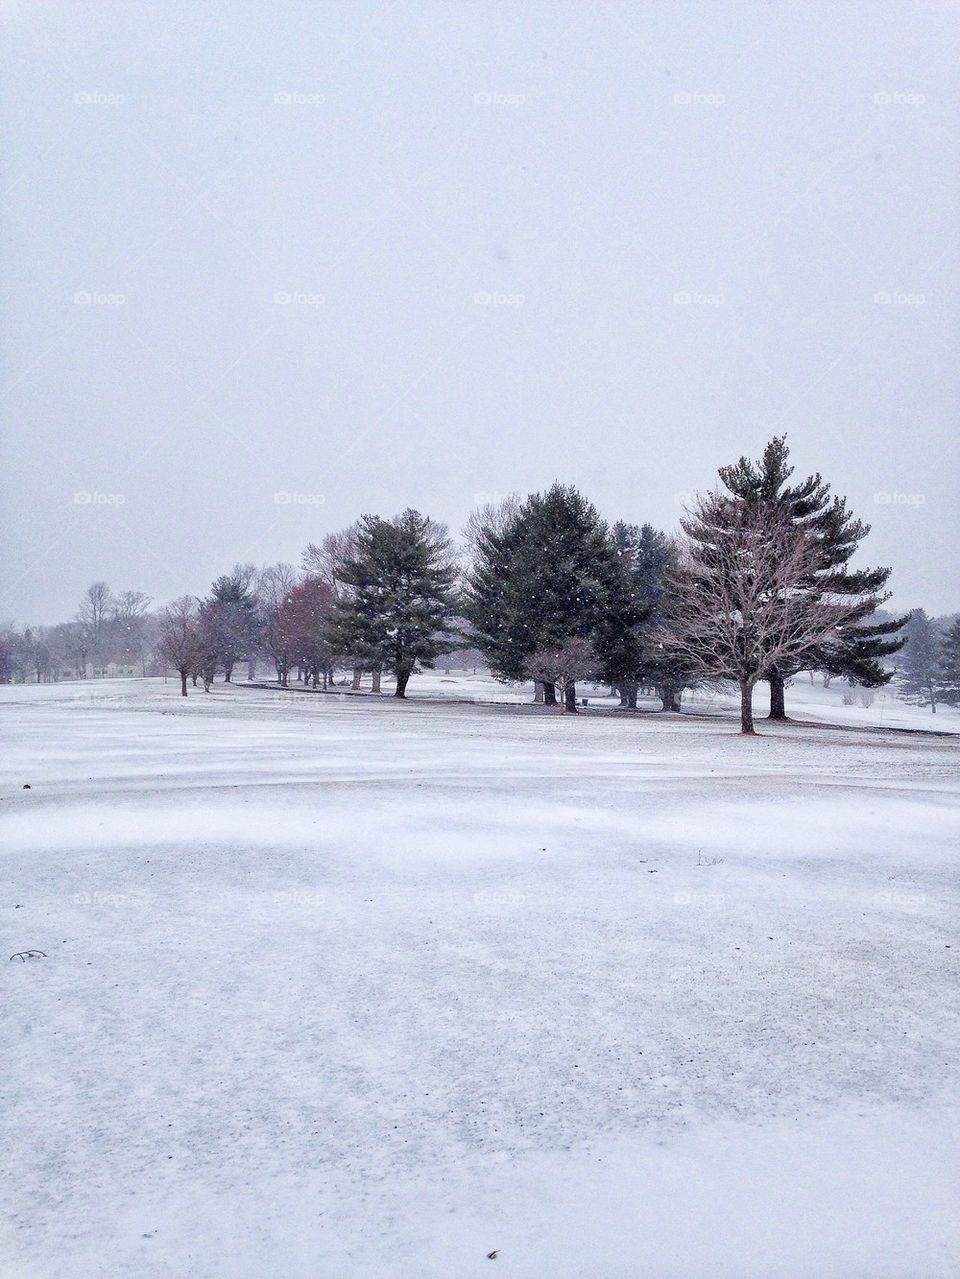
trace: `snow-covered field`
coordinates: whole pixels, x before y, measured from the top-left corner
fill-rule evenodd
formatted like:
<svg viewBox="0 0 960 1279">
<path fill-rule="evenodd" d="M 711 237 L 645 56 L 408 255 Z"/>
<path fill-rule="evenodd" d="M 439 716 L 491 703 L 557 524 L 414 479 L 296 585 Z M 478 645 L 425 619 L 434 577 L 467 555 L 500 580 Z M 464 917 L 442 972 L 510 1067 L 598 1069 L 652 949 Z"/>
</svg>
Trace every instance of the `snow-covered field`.
<svg viewBox="0 0 960 1279">
<path fill-rule="evenodd" d="M 864 728 L 908 728 L 931 732 L 960 732 L 960 708 L 939 705 L 934 715 L 930 709 L 905 702 L 898 698 L 894 689 L 852 690 L 841 681 L 835 681 L 825 689 L 818 675 L 816 684 L 811 684 L 805 674 L 790 681 L 786 697 L 788 713 L 795 719 Z M 429 672 L 417 677 L 412 686 L 412 694 L 488 702 L 524 704 L 532 700 L 532 685 L 503 685 L 487 674 Z M 683 712 L 698 715 L 733 715 L 739 711 L 739 692 L 734 689 L 730 691 L 712 691 L 684 692 Z M 590 709 L 615 709 L 618 702 L 607 687 L 581 684 L 577 696 L 587 699 Z M 765 685 L 759 685 L 754 692 L 754 710 L 758 717 L 765 716 L 769 707 L 768 694 Z M 659 711 L 661 702 L 656 697 L 640 697 L 640 709 Z M 384 690 L 392 687 L 385 680 Z"/>
<path fill-rule="evenodd" d="M 475 701 L 527 697 L 476 678 L 436 674 L 413 681 L 411 702 L 235 688 L 180 699 L 174 682 L 146 681 L 0 688 L 0 906 L 4 1071 L 1 1274 L 19 1279 L 222 1279 L 521 1276 L 525 1279 L 937 1279 L 960 1274 L 959 737 L 759 724 L 763 737 L 742 740 L 718 703 L 690 704 L 704 716 L 578 716 Z M 841 706 L 839 690 L 805 690 L 799 681 L 789 703 L 805 719 L 957 730 L 959 720 L 880 699 L 870 708 Z M 6 960 L 31 948 L 45 958 Z"/>
</svg>

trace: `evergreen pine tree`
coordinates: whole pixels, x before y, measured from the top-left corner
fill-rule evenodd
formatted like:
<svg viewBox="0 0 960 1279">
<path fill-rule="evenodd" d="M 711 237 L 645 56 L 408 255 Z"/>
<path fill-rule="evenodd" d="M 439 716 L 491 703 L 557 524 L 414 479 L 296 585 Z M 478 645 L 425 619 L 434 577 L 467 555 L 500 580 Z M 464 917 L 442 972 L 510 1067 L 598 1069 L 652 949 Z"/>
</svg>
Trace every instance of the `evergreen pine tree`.
<svg viewBox="0 0 960 1279">
<path fill-rule="evenodd" d="M 917 609 L 912 612 L 906 625 L 906 638 L 898 665 L 900 691 L 905 698 L 921 705 L 928 704 L 932 712 L 936 713 L 937 700 L 941 669 L 941 655 L 939 639 L 935 626 L 923 609 Z"/>
<path fill-rule="evenodd" d="M 940 643 L 940 667 L 937 671 L 937 684 L 942 700 L 949 706 L 960 706 L 960 616 L 956 617 L 943 633 Z"/>
<path fill-rule="evenodd" d="M 872 619 L 879 605 L 889 597 L 882 593 L 890 574 L 890 568 L 852 570 L 847 565 L 870 528 L 848 511 L 845 499 L 830 495 L 830 487 L 818 473 L 789 485 L 793 471 L 785 435 L 770 440 L 758 462 L 743 457 L 734 465 L 720 468 L 720 480 L 736 502 L 770 504 L 786 514 L 791 521 L 811 529 L 821 548 L 820 564 L 806 587 L 824 599 L 835 596 L 847 601 L 859 597 L 857 608 L 837 631 L 800 656 L 791 669 L 773 669 L 765 673 L 770 687 L 770 719 L 786 719 L 784 691 L 785 680 L 802 669 L 819 669 L 873 688 L 887 683 L 893 674 L 883 666 L 883 659 L 898 651 L 904 641 L 897 635 L 907 618 Z"/>
<path fill-rule="evenodd" d="M 943 701 L 950 705 L 960 705 L 960 617 L 957 617 L 948 628 L 941 642 L 940 649 L 940 661 L 937 675 L 940 694 Z"/>
<path fill-rule="evenodd" d="M 212 584 L 210 597 L 205 603 L 204 613 L 205 631 L 214 667 L 218 664 L 222 666 L 226 683 L 231 682 L 233 669 L 239 657 L 249 657 L 255 650 L 259 639 L 260 619 L 258 615 L 255 585 L 256 570 L 251 564 L 236 564 L 231 573 L 219 576 Z"/>
<path fill-rule="evenodd" d="M 516 509 L 503 513 L 492 507 L 473 519 L 470 534 L 472 561 L 466 577 L 466 587 L 463 604 L 464 615 L 470 627 L 470 638 L 494 674 L 502 680 L 523 680 L 525 662 L 535 648 L 522 626 L 522 614 L 527 585 L 519 582 L 515 564 L 515 552 L 522 538 L 522 529 L 517 529 L 520 505 Z"/>
<path fill-rule="evenodd" d="M 437 656 L 457 646 L 460 638 L 452 636 L 455 573 L 450 542 L 443 527 L 410 508 L 390 521 L 376 516 L 364 516 L 357 527 L 355 548 L 340 565 L 339 581 L 344 589 L 338 597 L 329 635 L 335 652 L 348 654 L 374 668 L 390 670 L 396 677 L 395 697 L 404 698 L 408 680 L 418 664 L 430 668 Z"/>
<path fill-rule="evenodd" d="M 657 642 L 657 628 L 662 620 L 661 610 L 668 574 L 675 568 L 676 554 L 674 545 L 668 537 L 648 523 L 640 526 L 620 521 L 612 527 L 611 537 L 622 564 L 627 584 L 620 606 L 612 610 L 601 632 L 599 649 L 603 658 L 602 677 L 619 692 L 622 709 L 636 709 L 640 685 L 654 685 L 657 689 L 665 710 L 678 710 L 681 691 L 689 675 L 665 656 L 662 644 Z"/>
<path fill-rule="evenodd" d="M 474 535 L 474 562 L 468 575 L 464 612 L 472 628 L 472 638 L 497 676 L 508 681 L 526 679 L 535 654 L 563 652 L 573 641 L 587 640 L 599 654 L 606 647 L 614 618 L 621 615 L 630 625 L 633 588 L 603 519 L 575 487 L 555 484 L 546 493 L 531 495 L 501 527 L 495 520 Z M 572 678 L 566 682 L 568 707 L 575 709 L 575 689 Z M 544 677 L 545 701 L 553 700 L 554 684 Z"/>
</svg>

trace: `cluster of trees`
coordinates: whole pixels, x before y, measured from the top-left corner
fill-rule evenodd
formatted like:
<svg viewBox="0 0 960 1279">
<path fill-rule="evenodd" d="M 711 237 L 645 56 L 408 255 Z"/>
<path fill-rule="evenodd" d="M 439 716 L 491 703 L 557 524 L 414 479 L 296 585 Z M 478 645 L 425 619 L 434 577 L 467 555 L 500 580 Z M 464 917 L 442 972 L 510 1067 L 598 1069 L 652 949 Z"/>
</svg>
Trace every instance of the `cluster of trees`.
<svg viewBox="0 0 960 1279">
<path fill-rule="evenodd" d="M 87 588 L 74 620 L 51 627 L 27 627 L 20 631 L 11 625 L 0 629 L 0 682 L 42 682 L 63 678 L 83 678 L 123 672 L 145 675 L 156 643 L 158 619 L 149 612 L 151 599 L 140 591 L 128 590 L 114 594 L 105 582 L 99 581 Z"/>
<path fill-rule="evenodd" d="M 935 714 L 938 702 L 953 706 L 960 705 L 960 618 L 956 618 L 944 625 L 931 620 L 922 608 L 911 613 L 905 627 L 905 641 L 896 663 L 899 692 L 904 699 L 930 708 Z"/>
<path fill-rule="evenodd" d="M 718 490 L 699 499 L 683 521 L 682 564 L 669 617 L 667 645 L 703 675 L 737 680 L 741 695 L 741 730 L 753 732 L 752 693 L 758 680 L 770 683 L 770 718 L 785 718 L 784 690 L 787 679 L 802 670 L 819 670 L 871 688 L 887 683 L 892 673 L 884 662 L 903 645 L 899 633 L 907 618 L 877 618 L 877 610 L 890 596 L 884 591 L 890 568 L 852 569 L 849 561 L 870 529 L 848 510 L 845 499 L 833 495 L 818 473 L 794 484 L 785 437 L 771 440 L 758 463 L 742 457 L 736 465 L 721 468 Z"/>
<path fill-rule="evenodd" d="M 327 687 L 337 666 L 352 668 L 355 687 L 367 671 L 377 692 L 385 670 L 396 678 L 395 696 L 404 698 L 408 681 L 417 666 L 431 666 L 439 655 L 462 645 L 456 620 L 458 566 L 452 544 L 445 527 L 410 509 L 391 520 L 367 515 L 351 527 L 306 548 L 300 573 L 288 564 L 276 564 L 256 573 L 252 566 L 240 566 L 214 583 L 210 596 L 200 601 L 186 595 L 175 601 L 162 615 L 159 653 L 180 675 L 183 696 L 189 677 L 209 688 L 218 669 L 229 681 L 236 660 L 266 654 L 272 662 L 280 685 L 286 686 L 295 667 L 302 680 Z"/>
<path fill-rule="evenodd" d="M 560 484 L 522 500 L 512 497 L 474 513 L 459 558 L 445 528 L 412 509 L 390 520 L 373 515 L 307 549 L 300 575 L 282 564 L 264 572 L 255 588 L 252 569 L 218 580 L 208 600 L 177 600 L 165 618 L 160 652 L 180 673 L 185 694 L 188 675 L 202 673 L 206 687 L 219 664 L 229 679 L 233 661 L 257 642 L 270 653 L 281 685 L 295 664 L 304 678 L 328 680 L 336 663 L 372 673 L 375 689 L 386 670 L 396 681 L 395 695 L 403 698 L 411 674 L 466 641 L 476 647 L 499 679 L 535 681 L 537 699 L 575 713 L 577 681 L 598 679 L 618 689 L 623 708 L 635 709 L 640 688 L 656 688 L 665 709 L 677 709 L 683 690 L 700 683 L 737 682 L 741 693 L 741 728 L 753 732 L 752 696 L 758 681 L 769 682 L 771 718 L 786 717 L 784 686 L 799 670 L 820 670 L 874 688 L 892 677 L 887 660 L 902 645 L 898 633 L 906 619 L 879 616 L 889 569 L 851 569 L 850 560 L 869 530 L 817 474 L 794 482 L 786 442 L 782 436 L 769 442 L 762 457 L 721 468 L 717 490 L 697 498 L 673 540 L 649 525 L 607 524 L 577 488 Z"/>
<path fill-rule="evenodd" d="M 923 611 L 899 618 L 883 612 L 889 568 L 852 568 L 852 557 L 870 530 L 818 474 L 794 479 L 785 437 L 776 437 L 757 460 L 744 458 L 720 469 L 717 488 L 695 499 L 673 538 L 648 524 L 608 523 L 576 488 L 560 484 L 524 499 L 514 496 L 474 512 L 458 548 L 444 526 L 412 509 L 390 519 L 370 515 L 306 548 L 299 568 L 282 563 L 260 569 L 241 563 L 215 581 L 205 598 L 181 597 L 153 618 L 147 598 L 133 591 L 114 597 L 102 582 L 90 587 L 76 620 L 57 629 L 80 669 L 101 669 L 106 654 L 126 653 L 143 663 L 151 643 L 162 664 L 179 672 L 184 696 L 190 680 L 209 689 L 217 673 L 229 682 L 241 662 L 252 679 L 257 659 L 268 658 L 282 686 L 292 677 L 327 688 L 336 669 L 350 669 L 355 687 L 367 672 L 377 692 L 384 672 L 395 678 L 395 696 L 403 698 L 411 674 L 468 645 L 501 680 L 533 680 L 538 701 L 575 713 L 578 680 L 602 681 L 617 690 L 623 710 L 636 710 L 640 690 L 656 691 L 665 710 L 678 710 L 684 689 L 733 682 L 741 689 L 741 729 L 753 732 L 753 692 L 758 681 L 770 685 L 770 718 L 786 718 L 785 687 L 800 670 L 816 671 L 868 688 L 881 687 L 895 674 L 894 656 L 906 641 L 897 678 L 905 695 L 935 701 L 958 700 L 960 622 L 945 636 L 933 636 Z M 0 639 L 0 679 L 12 659 L 10 642 Z"/>
<path fill-rule="evenodd" d="M 753 733 L 752 694 L 757 681 L 770 683 L 770 718 L 785 718 L 786 680 L 801 670 L 820 670 L 876 687 L 892 676 L 884 661 L 899 649 L 902 618 L 878 619 L 889 568 L 852 570 L 849 560 L 869 530 L 817 474 L 794 484 L 785 437 L 772 439 L 757 462 L 745 458 L 720 470 L 717 490 L 697 498 L 683 520 L 681 537 L 671 540 L 649 526 L 606 525 L 578 492 L 560 485 L 519 505 L 507 504 L 479 516 L 472 530 L 473 564 L 467 575 L 465 614 L 493 670 L 504 677 L 542 680 L 545 700 L 560 686 L 566 709 L 575 709 L 575 679 L 589 676 L 613 683 L 626 707 L 635 706 L 638 686 L 656 686 L 665 708 L 676 706 L 681 690 L 697 683 L 737 682 L 741 692 L 741 730 Z"/>
<path fill-rule="evenodd" d="M 230 683 L 237 663 L 246 662 L 248 678 L 253 678 L 258 657 L 267 656 L 273 661 L 279 682 L 286 687 L 291 669 L 298 666 L 301 676 L 317 687 L 322 676 L 325 688 L 333 672 L 333 656 L 326 638 L 332 595 L 331 586 L 316 574 L 300 577 L 292 565 L 280 563 L 258 570 L 251 564 L 236 564 L 231 572 L 216 579 L 207 598 L 180 597 L 161 612 L 158 653 L 162 661 L 179 673 L 182 693 L 187 696 L 187 679 L 209 690 L 218 672 Z"/>
<path fill-rule="evenodd" d="M 692 677 L 687 665 L 665 650 L 660 633 L 665 595 L 677 560 L 677 549 L 666 536 L 649 525 L 638 526 L 620 522 L 609 528 L 595 509 L 575 488 L 555 484 L 546 494 L 531 495 L 523 503 L 514 498 L 476 512 L 468 528 L 468 564 L 464 576 L 462 610 L 473 641 L 495 674 L 506 680 L 534 680 L 539 701 L 576 711 L 576 681 L 588 678 L 609 683 L 619 691 L 622 707 L 635 710 L 640 687 L 656 687 L 666 709 L 677 709 L 680 692 Z"/>
</svg>

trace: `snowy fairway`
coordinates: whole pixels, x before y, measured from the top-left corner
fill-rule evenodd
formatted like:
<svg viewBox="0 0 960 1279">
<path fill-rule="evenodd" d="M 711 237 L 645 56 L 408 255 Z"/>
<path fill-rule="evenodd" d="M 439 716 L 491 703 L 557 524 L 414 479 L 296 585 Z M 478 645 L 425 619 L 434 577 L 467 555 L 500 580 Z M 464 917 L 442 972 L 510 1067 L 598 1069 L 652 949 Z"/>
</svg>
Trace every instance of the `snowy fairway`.
<svg viewBox="0 0 960 1279">
<path fill-rule="evenodd" d="M 142 682 L 0 688 L 4 743 L 0 816 L 4 1078 L 4 1279 L 222 1279 L 521 1276 L 525 1279 L 946 1279 L 960 1273 L 959 738 L 783 726 L 743 741 L 728 722 L 661 717 L 562 717 L 518 707 L 279 694 L 242 688 L 179 699 L 173 684 Z M 8 962 L 7 955 L 33 948 L 47 958 Z"/>
</svg>

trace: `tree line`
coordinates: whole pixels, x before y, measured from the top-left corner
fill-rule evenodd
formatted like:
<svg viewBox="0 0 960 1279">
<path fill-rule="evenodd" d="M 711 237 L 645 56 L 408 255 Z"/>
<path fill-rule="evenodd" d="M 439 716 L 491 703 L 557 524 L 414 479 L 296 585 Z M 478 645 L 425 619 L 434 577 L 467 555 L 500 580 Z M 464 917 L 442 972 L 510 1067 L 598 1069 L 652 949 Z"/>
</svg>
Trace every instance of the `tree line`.
<svg viewBox="0 0 960 1279">
<path fill-rule="evenodd" d="M 924 609 L 916 609 L 910 615 L 904 630 L 904 646 L 898 658 L 896 676 L 901 695 L 904 699 L 929 708 L 935 714 L 938 704 L 960 705 L 960 617 L 940 624 L 929 617 Z"/>
<path fill-rule="evenodd" d="M 150 612 L 151 598 L 142 592 L 130 589 L 114 594 L 104 581 L 92 583 L 84 594 L 75 618 L 52 627 L 28 626 L 20 630 L 11 625 L 0 627 L 0 683 L 19 682 L 43 682 L 65 678 L 83 678 L 114 673 L 147 675 L 151 669 L 159 628 L 159 617 Z"/>
<path fill-rule="evenodd" d="M 579 680 L 603 681 L 617 691 L 623 710 L 635 710 L 641 689 L 656 691 L 665 710 L 677 710 L 687 688 L 734 683 L 740 690 L 742 732 L 753 732 L 753 691 L 759 681 L 769 685 L 771 719 L 785 719 L 787 682 L 801 670 L 819 671 L 869 689 L 885 685 L 895 674 L 895 656 L 905 644 L 901 691 L 932 702 L 960 700 L 960 622 L 931 648 L 923 612 L 899 617 L 885 613 L 889 568 L 853 568 L 852 558 L 870 530 L 818 474 L 795 480 L 785 437 L 775 437 L 756 461 L 745 457 L 719 470 L 717 487 L 693 500 L 675 537 L 646 524 L 608 523 L 575 487 L 557 483 L 544 493 L 510 497 L 474 512 L 457 547 L 443 525 L 413 509 L 389 519 L 371 514 L 307 547 L 299 568 L 283 563 L 261 568 L 241 563 L 215 581 L 206 597 L 183 596 L 152 616 L 147 597 L 128 591 L 114 599 L 103 583 L 94 583 L 65 635 L 79 664 L 114 647 L 143 661 L 147 647 L 179 674 L 183 696 L 190 681 L 209 689 L 218 673 L 229 683 L 241 662 L 252 677 L 257 658 L 268 658 L 282 687 L 294 673 L 307 685 L 328 687 L 337 669 L 351 670 L 355 687 L 368 674 L 376 692 L 385 673 L 395 680 L 395 697 L 404 698 L 411 675 L 457 649 L 472 648 L 501 681 L 533 681 L 537 701 L 575 714 Z M 4 641 L 0 638 L 0 678 L 4 678 Z"/>
<path fill-rule="evenodd" d="M 696 498 L 682 520 L 680 537 L 670 539 L 648 525 L 606 525 L 576 490 L 558 485 L 516 507 L 480 514 L 473 530 L 474 557 L 466 577 L 465 614 L 492 669 L 504 677 L 543 680 L 545 701 L 559 688 L 567 709 L 575 709 L 575 680 L 594 675 L 616 687 L 627 707 L 635 706 L 638 685 L 655 685 L 666 709 L 675 706 L 682 690 L 700 683 L 736 682 L 740 691 L 742 732 L 753 733 L 752 690 L 761 679 L 770 685 L 770 718 L 786 718 L 785 682 L 801 670 L 819 670 L 876 688 L 892 678 L 885 661 L 899 649 L 904 618 L 878 617 L 890 569 L 853 569 L 849 561 L 869 530 L 817 474 L 794 483 L 785 436 L 771 440 L 757 462 L 746 458 L 720 469 L 717 488 Z"/>
</svg>

